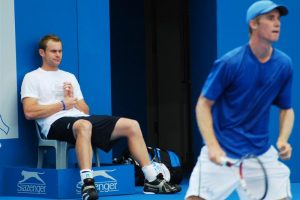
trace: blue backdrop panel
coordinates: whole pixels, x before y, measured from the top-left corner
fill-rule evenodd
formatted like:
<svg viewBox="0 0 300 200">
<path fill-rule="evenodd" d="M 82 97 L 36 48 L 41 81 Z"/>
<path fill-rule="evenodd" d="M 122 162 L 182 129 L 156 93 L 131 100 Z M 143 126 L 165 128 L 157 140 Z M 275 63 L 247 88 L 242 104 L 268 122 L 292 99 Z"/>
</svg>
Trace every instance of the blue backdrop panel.
<svg viewBox="0 0 300 200">
<path fill-rule="evenodd" d="M 7 172 L 3 175 L 3 179 L 7 181 L 3 188 L 3 195 L 24 197 L 47 198 L 53 199 L 72 198 L 80 198 L 82 185 L 79 174 L 77 169 L 63 169 L 59 170 L 51 169 L 42 169 L 18 167 L 8 167 L 3 169 Z M 111 166 L 105 166 L 93 168 L 96 187 L 101 197 L 103 196 L 114 195 L 131 194 L 135 192 L 134 183 L 134 165 L 113 165 Z"/>
<path fill-rule="evenodd" d="M 227 1 L 219 0 L 217 2 L 217 19 L 218 57 L 233 48 L 241 45 L 247 43 L 249 39 L 248 34 L 248 27 L 245 19 L 247 8 L 255 1 L 226 0 Z M 280 49 L 289 55 L 293 59 L 294 65 L 293 99 L 295 114 L 300 113 L 300 108 L 297 102 L 299 102 L 299 92 L 296 91 L 296 87 L 299 86 L 299 72 L 300 58 L 298 55 L 300 51 L 299 38 L 300 30 L 299 26 L 294 25 L 298 24 L 299 14 L 296 9 L 300 7 L 300 2 L 296 0 L 285 1 L 273 0 L 276 2 L 288 6 L 290 12 L 288 16 L 282 18 L 282 27 L 281 38 L 275 45 L 275 47 Z M 291 160 L 285 163 L 291 168 L 291 178 L 292 182 L 300 182 L 300 162 L 297 158 L 300 152 L 300 137 L 297 133 L 300 127 L 299 120 L 296 116 L 294 129 L 290 141 L 293 147 L 293 156 Z M 278 110 L 274 108 L 271 113 L 270 122 L 271 143 L 275 144 L 278 134 L 279 119 Z"/>
<path fill-rule="evenodd" d="M 61 66 L 62 69 L 72 72 L 77 76 L 78 74 L 78 58 L 77 51 L 78 53 L 77 38 L 77 9 L 76 1 L 72 0 L 66 0 L 62 1 L 56 0 L 47 1 L 31 0 L 25 1 L 19 0 L 15 0 L 16 30 L 17 55 L 18 73 L 18 77 L 22 80 L 24 74 L 29 71 L 34 69 L 40 66 L 41 62 L 38 52 L 38 42 L 43 35 L 51 33 L 59 35 L 63 42 L 63 58 Z"/>
<path fill-rule="evenodd" d="M 0 196 L 2 196 L 4 191 L 3 192 L 4 188 L 4 184 L 5 185 L 4 181 L 2 181 L 0 183 Z M 4 168 L 0 167 L 0 178 L 3 180 Z"/>
<path fill-rule="evenodd" d="M 64 69 L 69 70 L 77 74 L 78 63 L 77 62 L 77 40 L 76 9 L 76 5 L 73 0 L 68 0 L 62 1 L 58 0 L 48 1 L 31 0 L 25 1 L 19 0 L 15 0 L 15 15 L 16 37 L 17 71 L 18 93 L 19 94 L 22 80 L 25 74 L 26 73 L 40 66 L 41 62 L 38 53 L 37 44 L 41 36 L 47 33 L 55 33 L 61 36 L 64 42 L 64 49 L 65 51 L 63 65 L 67 62 L 67 67 L 63 67 Z M 2 141 L 2 146 L 6 147 L 0 150 L 0 157 L 6 157 L 6 159 L 0 159 L 0 166 L 5 165 L 28 165 L 32 166 L 36 165 L 37 147 L 36 137 L 33 123 L 24 119 L 21 103 L 17 106 L 19 107 L 19 138 L 15 139 Z M 19 102 L 20 102 L 20 95 L 17 96 Z"/>
<path fill-rule="evenodd" d="M 79 79 L 86 103 L 89 105 L 91 114 L 111 114 L 111 85 L 110 62 L 110 45 L 109 12 L 109 0 L 91 0 L 87 2 L 84 0 L 78 0 L 78 34 L 79 56 Z M 101 152 L 101 162 L 111 162 L 111 153 L 106 155 Z"/>
</svg>

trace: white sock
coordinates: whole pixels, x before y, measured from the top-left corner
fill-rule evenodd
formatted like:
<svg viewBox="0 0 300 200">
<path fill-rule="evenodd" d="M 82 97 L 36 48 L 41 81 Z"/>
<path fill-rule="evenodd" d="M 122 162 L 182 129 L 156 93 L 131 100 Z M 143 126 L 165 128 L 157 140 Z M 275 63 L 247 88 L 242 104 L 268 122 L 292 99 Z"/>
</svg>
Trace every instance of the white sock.
<svg viewBox="0 0 300 200">
<path fill-rule="evenodd" d="M 142 167 L 142 170 L 144 174 L 146 181 L 147 179 L 150 183 L 151 182 L 155 180 L 157 175 L 158 175 L 158 173 L 155 169 L 153 165 L 154 164 L 152 164 Z"/>
<path fill-rule="evenodd" d="M 80 169 L 80 173 L 82 184 L 83 182 L 83 180 L 87 178 L 93 178 L 93 171 L 90 169 L 82 169 L 81 171 Z"/>
</svg>

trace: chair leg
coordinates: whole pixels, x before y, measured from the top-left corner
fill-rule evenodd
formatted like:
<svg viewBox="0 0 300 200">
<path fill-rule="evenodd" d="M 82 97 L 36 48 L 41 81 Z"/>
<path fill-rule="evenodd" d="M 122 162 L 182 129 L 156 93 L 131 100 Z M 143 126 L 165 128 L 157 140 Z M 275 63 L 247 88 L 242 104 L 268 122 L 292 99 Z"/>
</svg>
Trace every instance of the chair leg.
<svg viewBox="0 0 300 200">
<path fill-rule="evenodd" d="M 93 151 L 96 164 L 96 167 L 100 167 L 100 159 L 99 154 L 97 148 L 98 147 L 93 147 Z"/>
<path fill-rule="evenodd" d="M 37 168 L 42 168 L 43 166 L 43 161 L 44 153 L 44 149 L 42 148 L 38 148 L 38 155 L 37 164 Z"/>
<path fill-rule="evenodd" d="M 67 156 L 68 153 L 67 144 L 66 142 L 58 142 L 57 148 L 55 149 L 56 153 L 56 169 L 63 169 L 67 168 L 68 157 Z"/>
</svg>

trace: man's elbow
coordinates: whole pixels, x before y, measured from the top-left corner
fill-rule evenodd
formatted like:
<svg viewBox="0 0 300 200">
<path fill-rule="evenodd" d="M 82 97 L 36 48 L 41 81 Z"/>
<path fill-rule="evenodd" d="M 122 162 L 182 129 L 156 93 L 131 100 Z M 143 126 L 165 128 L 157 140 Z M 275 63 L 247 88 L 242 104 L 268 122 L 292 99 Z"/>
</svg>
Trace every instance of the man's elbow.
<svg viewBox="0 0 300 200">
<path fill-rule="evenodd" d="M 90 106 L 87 105 L 83 106 L 81 111 L 84 112 L 84 113 L 89 115 L 90 109 L 89 111 L 89 107 Z"/>
<path fill-rule="evenodd" d="M 213 106 L 214 102 L 214 101 L 208 99 L 203 96 L 200 96 L 197 103 L 196 108 L 196 109 L 199 108 L 197 109 L 204 108 L 211 108 Z"/>
<path fill-rule="evenodd" d="M 282 114 L 283 113 L 290 114 L 294 115 L 294 111 L 293 108 L 289 108 L 287 109 L 282 109 L 280 110 Z"/>
<path fill-rule="evenodd" d="M 86 111 L 86 115 L 87 113 L 89 116 L 90 112 L 89 107 L 87 107 Z"/>
<path fill-rule="evenodd" d="M 28 120 L 34 120 L 35 118 L 34 114 L 31 112 L 24 111 L 25 118 Z"/>
</svg>

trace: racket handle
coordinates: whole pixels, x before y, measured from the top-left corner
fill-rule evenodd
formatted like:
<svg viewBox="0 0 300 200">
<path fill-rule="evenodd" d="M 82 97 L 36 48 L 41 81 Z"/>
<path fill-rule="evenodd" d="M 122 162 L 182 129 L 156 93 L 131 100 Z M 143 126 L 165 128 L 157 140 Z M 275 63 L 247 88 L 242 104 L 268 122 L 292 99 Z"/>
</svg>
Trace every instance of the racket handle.
<svg viewBox="0 0 300 200">
<path fill-rule="evenodd" d="M 243 179 L 241 179 L 240 182 L 242 188 L 246 188 L 246 181 Z"/>
<path fill-rule="evenodd" d="M 232 167 L 231 166 L 233 165 L 231 161 L 226 157 L 220 157 L 220 162 L 222 166 Z"/>
</svg>

